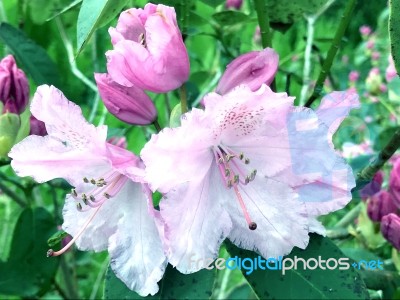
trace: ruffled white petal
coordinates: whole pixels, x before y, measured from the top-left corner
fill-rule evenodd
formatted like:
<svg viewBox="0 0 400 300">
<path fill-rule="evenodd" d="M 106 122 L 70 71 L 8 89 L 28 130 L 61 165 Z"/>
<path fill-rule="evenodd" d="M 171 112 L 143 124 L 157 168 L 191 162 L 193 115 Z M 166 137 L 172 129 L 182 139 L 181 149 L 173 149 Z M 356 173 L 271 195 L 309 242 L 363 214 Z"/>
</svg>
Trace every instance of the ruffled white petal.
<svg viewBox="0 0 400 300">
<path fill-rule="evenodd" d="M 97 155 L 86 149 L 77 149 L 63 143 L 61 141 L 50 136 L 38 136 L 32 135 L 27 137 L 22 141 L 14 146 L 8 155 L 13 159 L 11 165 L 15 171 L 20 176 L 31 176 L 38 182 L 44 182 L 56 178 L 63 178 L 75 186 L 81 182 L 83 177 L 91 173 L 95 173 L 99 170 L 110 165 L 108 158 L 101 155 Z"/>
<path fill-rule="evenodd" d="M 104 151 L 104 144 L 106 140 L 107 130 L 105 126 L 96 127 L 85 120 L 82 114 L 80 107 L 67 99 L 62 92 L 53 86 L 42 85 L 38 87 L 31 104 L 31 111 L 34 116 L 45 123 L 48 134 L 54 138 L 58 139 L 67 146 L 78 150 L 91 149 L 99 152 Z"/>
<path fill-rule="evenodd" d="M 241 186 L 239 190 L 248 212 L 251 220 L 257 224 L 257 229 L 250 230 L 236 196 L 234 191 L 230 190 L 226 195 L 223 206 L 228 211 L 233 223 L 233 227 L 228 237 L 233 243 L 242 248 L 258 252 L 265 258 L 282 256 L 289 253 L 295 247 L 305 249 L 308 244 L 308 220 L 304 204 L 297 201 L 295 193 L 285 184 L 268 179 L 263 178 L 260 173 L 254 181 L 245 186 Z"/>
<path fill-rule="evenodd" d="M 219 189 L 222 184 L 217 168 L 214 163 L 208 174 L 203 174 L 203 178 L 183 184 L 178 187 L 174 190 L 168 193 L 166 199 L 163 199 L 160 205 L 161 211 L 161 215 L 165 222 L 165 234 L 169 247 L 167 255 L 170 263 L 183 273 L 192 273 L 206 267 L 211 263 L 210 259 L 216 259 L 220 245 L 226 237 L 230 230 L 232 225 L 229 216 L 223 208 L 218 197 L 219 193 Z"/>
<path fill-rule="evenodd" d="M 167 264 L 158 230 L 156 226 L 153 209 L 148 207 L 148 200 L 152 206 L 151 202 L 143 191 L 140 184 L 130 182 L 126 184 L 126 192 L 129 197 L 125 197 L 118 205 L 123 208 L 123 215 L 119 221 L 117 230 L 111 237 L 109 241 L 109 251 L 111 258 L 111 266 L 116 275 L 132 290 L 136 291 L 141 296 L 153 295 L 157 293 L 159 288 L 157 282 L 162 278 Z"/>
</svg>

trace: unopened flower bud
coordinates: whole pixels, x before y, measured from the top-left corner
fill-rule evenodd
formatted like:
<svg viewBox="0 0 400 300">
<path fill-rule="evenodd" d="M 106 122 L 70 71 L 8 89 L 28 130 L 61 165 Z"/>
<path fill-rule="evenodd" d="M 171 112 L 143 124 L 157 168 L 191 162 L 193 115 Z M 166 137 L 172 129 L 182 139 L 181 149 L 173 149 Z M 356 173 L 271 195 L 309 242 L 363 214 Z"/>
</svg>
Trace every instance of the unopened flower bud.
<svg viewBox="0 0 400 300">
<path fill-rule="evenodd" d="M 368 203 L 367 210 L 368 216 L 369 216 L 371 220 L 378 222 L 386 215 L 391 213 L 395 213 L 397 211 L 397 207 L 393 200 L 392 195 L 388 192 L 384 190 L 381 190 L 381 191 L 371 197 Z"/>
<path fill-rule="evenodd" d="M 386 67 L 385 75 L 386 81 L 389 82 L 393 80 L 397 75 L 397 72 L 395 68 L 394 63 L 392 56 L 393 55 L 389 55 L 389 60 L 388 58 L 389 64 L 387 68 Z"/>
<path fill-rule="evenodd" d="M 359 29 L 362 36 L 365 37 L 369 36 L 371 34 L 372 30 L 369 26 L 365 25 L 364 25 L 359 28 L 361 29 Z"/>
<path fill-rule="evenodd" d="M 400 207 L 400 160 L 396 160 L 391 171 L 389 181 L 389 190 L 393 197 L 393 199 L 398 206 Z"/>
<path fill-rule="evenodd" d="M 356 82 L 359 78 L 359 72 L 355 71 L 352 71 L 350 72 L 348 77 L 350 82 Z"/>
<path fill-rule="evenodd" d="M 225 7 L 228 9 L 232 8 L 235 9 L 240 9 L 243 3 L 243 0 L 226 0 Z"/>
<path fill-rule="evenodd" d="M 392 213 L 383 217 L 381 223 L 381 232 L 385 239 L 389 241 L 397 250 L 400 250 L 400 218 L 397 214 Z"/>
<path fill-rule="evenodd" d="M 150 97 L 141 89 L 135 86 L 127 87 L 120 85 L 111 79 L 111 77 L 107 74 L 96 73 L 95 78 L 99 91 L 101 97 L 105 105 L 109 111 L 111 113 L 119 119 L 129 124 L 142 125 L 152 124 L 157 117 L 157 111 Z"/>
<path fill-rule="evenodd" d="M 380 72 L 378 68 L 372 68 L 370 71 L 366 80 L 366 86 L 370 94 L 375 95 L 376 95 L 380 94 L 381 90 L 380 89 L 382 82 L 382 78 L 380 74 Z"/>
<path fill-rule="evenodd" d="M 279 58 L 277 53 L 272 48 L 267 48 L 261 51 L 254 51 L 241 55 L 235 59 L 228 65 L 217 86 L 216 92 L 222 95 L 227 93 L 237 86 L 244 84 L 249 86 L 252 91 L 258 90 L 263 83 L 269 85 L 273 80 L 278 67 Z"/>
<path fill-rule="evenodd" d="M 25 74 L 22 70 L 18 69 L 14 57 L 11 55 L 9 55 L 0 61 L 0 101 L 4 104 L 3 108 L 3 112 L 8 112 L 17 114 L 21 114 L 25 109 L 29 101 L 29 86 L 28 81 Z"/>
</svg>

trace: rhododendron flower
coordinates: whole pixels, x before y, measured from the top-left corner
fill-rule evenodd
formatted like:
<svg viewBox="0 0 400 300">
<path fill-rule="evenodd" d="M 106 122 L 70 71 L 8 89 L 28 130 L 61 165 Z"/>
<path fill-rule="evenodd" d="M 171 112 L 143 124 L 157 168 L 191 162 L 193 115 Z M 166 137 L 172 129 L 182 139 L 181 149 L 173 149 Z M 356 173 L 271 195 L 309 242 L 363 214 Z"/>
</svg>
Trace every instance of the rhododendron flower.
<svg viewBox="0 0 400 300">
<path fill-rule="evenodd" d="M 142 9 L 137 9 L 133 8 L 123 12 L 120 16 L 116 28 L 110 28 L 109 32 L 114 49 L 106 53 L 107 59 L 107 69 L 113 80 L 122 85 L 129 87 L 134 85 L 142 89 L 154 92 L 166 92 L 178 88 L 188 79 L 189 73 L 189 60 L 187 51 L 182 38 L 181 33 L 177 25 L 175 8 L 162 5 L 156 5 L 149 3 Z"/>
<path fill-rule="evenodd" d="M 158 290 L 157 282 L 161 279 L 166 265 L 166 261 L 157 227 L 158 213 L 153 209 L 150 191 L 142 181 L 143 171 L 140 167 L 141 161 L 130 152 L 106 142 L 107 128 L 104 126 L 96 127 L 86 122 L 79 107 L 66 99 L 62 93 L 54 87 L 44 85 L 39 87 L 32 101 L 31 110 L 33 116 L 45 123 L 48 135 L 43 137 L 31 135 L 13 147 L 9 155 L 13 159 L 11 165 L 19 176 L 32 176 L 37 182 L 44 182 L 56 178 L 64 178 L 75 187 L 67 196 L 63 212 L 64 221 L 62 228 L 73 237 L 72 241 L 60 251 L 49 250 L 48 256 L 60 255 L 74 243 L 82 250 L 102 251 L 108 249 L 111 259 L 111 266 L 117 276 L 131 289 L 142 295 L 155 294 Z"/>
<path fill-rule="evenodd" d="M 278 68 L 279 58 L 278 54 L 272 48 L 266 48 L 261 51 L 254 51 L 243 54 L 236 58 L 228 65 L 217 86 L 216 92 L 222 95 L 227 93 L 237 86 L 244 84 L 249 86 L 252 91 L 258 90 L 264 83 L 268 85 L 273 81 L 276 72 Z"/>
<path fill-rule="evenodd" d="M 183 116 L 181 127 L 164 130 L 151 138 L 140 154 L 146 166 L 146 180 L 153 189 L 165 193 L 165 199 L 160 202 L 160 211 L 164 222 L 167 256 L 170 263 L 183 273 L 194 272 L 206 266 L 204 262 L 217 257 L 220 244 L 226 237 L 239 247 L 256 251 L 265 257 L 275 257 L 287 254 L 296 246 L 303 249 L 307 246 L 310 231 L 322 231 L 321 226 L 315 219 L 317 215 L 341 208 L 350 201 L 354 178 L 350 168 L 334 150 L 331 140 L 333 134 L 351 107 L 358 105 L 357 95 L 335 92 L 325 97 L 316 114 L 311 109 L 293 106 L 294 97 L 289 97 L 284 93 L 274 93 L 265 84 L 258 91 L 252 92 L 248 86 L 240 86 L 222 96 L 216 93 L 210 93 L 205 98 L 205 110 L 194 109 Z"/>
</svg>

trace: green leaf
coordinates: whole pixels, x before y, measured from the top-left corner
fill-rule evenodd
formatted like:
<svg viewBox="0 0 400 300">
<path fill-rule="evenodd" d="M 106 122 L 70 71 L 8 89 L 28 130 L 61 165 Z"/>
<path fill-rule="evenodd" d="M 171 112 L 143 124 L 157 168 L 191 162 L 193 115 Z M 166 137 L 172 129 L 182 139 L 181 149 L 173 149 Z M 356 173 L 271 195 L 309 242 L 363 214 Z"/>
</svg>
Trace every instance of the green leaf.
<svg viewBox="0 0 400 300">
<path fill-rule="evenodd" d="M 124 7 L 127 3 L 127 0 L 83 0 L 83 2 L 79 13 L 77 25 L 77 45 L 78 49 L 77 56 L 80 53 L 96 29 L 107 24 L 109 22 L 118 14 L 119 14 Z"/>
<path fill-rule="evenodd" d="M 7 154 L 13 146 L 15 142 L 16 137 L 21 125 L 19 116 L 16 114 L 10 113 L 6 113 L 0 116 L 0 157 L 8 156 Z"/>
<path fill-rule="evenodd" d="M 216 7 L 224 3 L 226 1 L 224 0 L 202 0 L 200 1 L 210 6 L 215 8 Z"/>
<path fill-rule="evenodd" d="M 212 18 L 222 26 L 229 26 L 244 22 L 249 20 L 249 16 L 239 11 L 227 10 L 229 11 L 224 11 L 216 13 L 212 15 Z"/>
<path fill-rule="evenodd" d="M 399 125 L 394 127 L 388 127 L 383 129 L 378 135 L 375 140 L 373 144 L 373 148 L 378 151 L 388 144 L 388 143 L 393 136 L 396 131 L 400 129 Z"/>
<path fill-rule="evenodd" d="M 48 21 L 49 21 L 58 16 L 68 11 L 76 6 L 82 2 L 82 0 L 75 0 L 68 5 L 64 7 L 60 10 L 56 12 L 47 19 L 45 20 Z"/>
<path fill-rule="evenodd" d="M 179 127 L 181 124 L 181 114 L 182 116 L 181 104 L 179 103 L 172 109 L 170 117 L 170 127 L 172 128 Z"/>
<path fill-rule="evenodd" d="M 389 21 L 389 30 L 391 46 L 391 51 L 397 73 L 399 74 L 400 66 L 400 2 L 397 0 L 390 0 L 389 3 L 390 10 Z"/>
<path fill-rule="evenodd" d="M 258 299 L 256 296 L 248 283 L 244 283 L 236 287 L 230 292 L 226 298 L 231 300 L 236 299 L 240 300 L 241 299 Z"/>
<path fill-rule="evenodd" d="M 205 269 L 192 274 L 182 274 L 170 265 L 169 264 L 163 278 L 159 283 L 160 290 L 155 296 L 141 297 L 136 293 L 127 288 L 125 284 L 116 277 L 110 267 L 109 268 L 106 275 L 104 295 L 104 299 L 206 299 L 211 296 L 215 273 L 214 271 Z"/>
<path fill-rule="evenodd" d="M 45 50 L 30 39 L 26 37 L 23 32 L 7 23 L 0 23 L 0 38 L 13 52 L 18 62 L 20 67 L 30 74 L 37 85 L 46 84 L 51 84 L 59 87 L 59 74 L 56 66 L 50 58 Z"/>
<path fill-rule="evenodd" d="M 318 12 L 318 11 L 328 0 L 267 0 L 267 8 L 271 24 L 272 23 L 279 24 L 284 27 L 288 25 L 292 25 L 297 21 L 302 19 L 306 15 L 312 15 Z"/>
<path fill-rule="evenodd" d="M 48 249 L 47 242 L 47 237 L 51 235 L 56 229 L 56 225 L 52 217 L 49 212 L 42 208 L 26 208 L 21 214 L 17 222 L 14 232 L 8 260 L 0 263 L 0 294 L 11 295 L 17 295 L 26 298 L 32 298 L 48 290 L 55 275 L 58 265 L 59 260 L 57 257 L 47 258 L 46 253 Z"/>
<path fill-rule="evenodd" d="M 323 270 L 319 268 L 312 270 L 308 269 L 304 271 L 302 262 L 299 262 L 299 267 L 296 269 L 286 270 L 285 275 L 282 275 L 282 270 L 263 270 L 259 268 L 254 270 L 251 274 L 246 275 L 246 270 L 241 269 L 245 277 L 257 295 L 261 299 L 269 298 L 282 299 L 365 299 L 369 297 L 364 283 L 354 268 L 350 265 L 352 261 L 348 260 L 349 264 L 349 269 L 345 270 L 333 269 L 327 269 Z M 339 259 L 345 257 L 335 245 L 328 239 L 315 234 L 310 234 L 310 242 L 306 250 L 301 250 L 296 248 L 287 256 L 283 258 L 302 258 L 306 261 L 311 258 L 318 260 L 319 256 L 324 260 L 331 258 Z M 232 257 L 248 258 L 253 259 L 259 257 L 253 252 L 241 249 L 227 241 L 227 249 Z M 312 267 L 316 264 L 312 262 Z"/>
</svg>

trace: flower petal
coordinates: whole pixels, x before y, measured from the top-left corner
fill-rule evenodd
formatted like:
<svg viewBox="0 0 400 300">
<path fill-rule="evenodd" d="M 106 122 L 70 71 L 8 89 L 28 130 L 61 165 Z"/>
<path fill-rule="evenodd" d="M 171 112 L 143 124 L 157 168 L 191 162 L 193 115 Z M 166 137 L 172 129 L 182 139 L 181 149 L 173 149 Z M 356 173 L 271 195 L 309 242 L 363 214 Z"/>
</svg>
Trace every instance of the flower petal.
<svg viewBox="0 0 400 300">
<path fill-rule="evenodd" d="M 60 140 L 68 146 L 77 149 L 92 149 L 98 151 L 104 150 L 104 143 L 106 140 L 107 130 L 105 126 L 97 127 L 89 123 L 84 119 L 80 107 L 65 98 L 62 92 L 53 86 L 42 85 L 38 87 L 31 104 L 31 112 L 37 119 L 44 122 L 49 135 Z"/>
<path fill-rule="evenodd" d="M 63 178 L 76 187 L 86 175 L 89 178 L 91 173 L 96 174 L 101 174 L 101 169 L 109 167 L 110 164 L 107 158 L 100 155 L 96 155 L 89 150 L 85 149 L 77 149 L 61 141 L 50 136 L 38 136 L 32 135 L 27 137 L 19 143 L 14 146 L 9 153 L 9 157 L 12 158 L 11 165 L 15 172 L 20 176 L 31 176 L 38 182 L 44 182 L 56 178 Z"/>
<path fill-rule="evenodd" d="M 153 295 L 157 293 L 159 289 L 157 283 L 163 276 L 167 263 L 167 261 L 163 251 L 163 247 L 155 221 L 150 191 L 144 192 L 140 184 L 129 182 L 127 185 L 126 192 L 129 197 L 125 197 L 118 205 L 123 207 L 123 215 L 119 222 L 115 234 L 110 237 L 109 244 L 109 251 L 111 258 L 111 266 L 116 274 L 130 289 L 135 291 L 142 296 Z"/>
<path fill-rule="evenodd" d="M 169 247 L 167 255 L 169 262 L 181 272 L 186 274 L 195 272 L 208 266 L 211 262 L 209 259 L 216 259 L 220 245 L 228 234 L 232 225 L 229 216 L 222 207 L 218 199 L 219 193 L 219 189 L 222 184 L 220 175 L 217 170 L 217 166 L 214 163 L 209 172 L 201 178 L 183 184 L 167 194 L 166 198 L 160 203 L 161 215 L 165 223 L 165 234 Z"/>
<path fill-rule="evenodd" d="M 240 186 L 239 190 L 248 212 L 251 220 L 257 224 L 256 230 L 250 230 L 236 196 L 232 189 L 224 201 L 224 207 L 228 210 L 233 223 L 233 227 L 228 237 L 233 243 L 242 248 L 258 252 L 265 258 L 282 256 L 289 253 L 296 246 L 304 250 L 308 244 L 309 236 L 308 219 L 306 213 L 305 205 L 297 201 L 296 196 L 290 187 L 285 184 L 261 177 L 257 175 L 255 180 L 244 187 Z"/>
<path fill-rule="evenodd" d="M 150 185 L 153 191 L 157 189 L 162 192 L 167 192 L 179 184 L 195 180 L 200 176 L 204 176 L 205 172 L 209 169 L 210 163 L 214 158 L 210 148 L 213 144 L 212 133 L 208 127 L 207 122 L 203 117 L 204 112 L 200 110 L 194 109 L 193 111 L 184 115 L 182 123 L 186 125 L 178 128 L 166 128 L 157 135 L 152 135 L 151 139 L 144 147 L 141 152 L 141 156 L 146 166 L 146 180 Z M 192 134 L 195 129 L 197 134 Z"/>
</svg>

